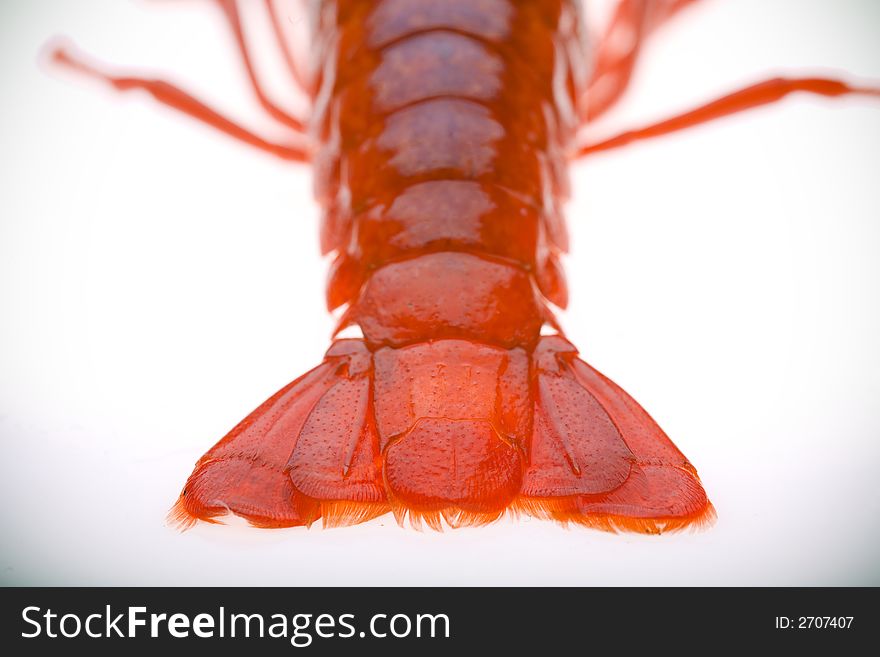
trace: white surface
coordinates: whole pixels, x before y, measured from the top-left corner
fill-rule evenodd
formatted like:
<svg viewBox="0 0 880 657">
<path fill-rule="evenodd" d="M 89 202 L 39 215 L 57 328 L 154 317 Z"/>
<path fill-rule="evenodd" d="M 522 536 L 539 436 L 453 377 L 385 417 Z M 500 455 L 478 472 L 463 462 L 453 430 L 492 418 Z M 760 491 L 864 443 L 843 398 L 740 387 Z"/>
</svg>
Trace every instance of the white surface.
<svg viewBox="0 0 880 657">
<path fill-rule="evenodd" d="M 573 296 L 563 324 L 588 361 L 616 380 L 648 409 L 695 464 L 719 513 L 718 525 L 705 533 L 643 537 L 564 528 L 532 520 L 440 533 L 400 530 L 389 517 L 356 528 L 269 531 L 204 525 L 181 536 L 162 522 L 196 458 L 265 397 L 320 360 L 332 325 L 322 304 L 325 266 L 317 250 L 317 219 L 307 170 L 278 163 L 138 97 L 117 98 L 83 81 L 49 76 L 34 64 L 41 43 L 63 32 L 103 60 L 168 71 L 210 100 L 253 122 L 257 117 L 220 20 L 202 3 L 7 1 L 0 7 L 2 110 L 0 202 L 0 411 L 2 520 L 0 582 L 27 584 L 590 584 L 880 584 L 880 496 L 876 482 L 880 432 L 880 280 L 876 255 L 880 241 L 880 103 L 854 99 L 836 102 L 805 97 L 655 142 L 597 157 L 574 170 L 575 200 L 568 206 L 574 250 L 566 262 Z M 779 69 L 825 67 L 880 79 L 880 5 L 865 1 L 718 0 L 692 10 L 658 36 L 647 52 L 629 97 L 604 130 L 662 116 Z"/>
</svg>

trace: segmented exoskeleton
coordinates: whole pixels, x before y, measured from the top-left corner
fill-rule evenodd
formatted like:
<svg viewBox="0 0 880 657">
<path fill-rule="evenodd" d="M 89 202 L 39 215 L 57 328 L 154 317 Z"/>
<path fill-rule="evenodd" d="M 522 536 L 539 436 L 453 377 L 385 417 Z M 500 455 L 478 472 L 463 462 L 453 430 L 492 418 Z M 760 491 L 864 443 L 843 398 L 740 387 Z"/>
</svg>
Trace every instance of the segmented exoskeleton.
<svg viewBox="0 0 880 657">
<path fill-rule="evenodd" d="M 267 400 L 198 461 L 172 514 L 183 525 L 232 512 L 262 527 L 355 523 L 387 512 L 435 527 L 489 522 L 509 510 L 604 528 L 654 532 L 707 522 L 715 515 L 694 468 L 643 409 L 619 387 L 581 360 L 554 320 L 553 309 L 567 306 L 567 289 L 559 258 L 569 247 L 560 205 L 569 195 L 567 167 L 571 159 L 773 101 L 798 90 L 830 95 L 877 92 L 823 79 L 773 79 L 742 90 L 677 118 L 591 145 L 578 141 L 583 125 L 610 109 L 626 88 L 644 37 L 693 0 L 621 0 L 602 39 L 590 44 L 576 0 L 326 0 L 314 4 L 314 76 L 302 73 L 290 55 L 291 73 L 312 100 L 312 112 L 305 122 L 274 106 L 260 86 L 233 0 L 215 0 L 229 20 L 260 103 L 300 139 L 292 144 L 271 144 L 164 82 L 103 74 L 60 49 L 57 60 L 106 79 L 119 89 L 140 89 L 240 139 L 281 157 L 314 164 L 316 197 L 322 208 L 322 251 L 334 254 L 327 295 L 329 309 L 345 307 L 339 327 L 358 326 L 363 337 L 335 340 L 320 365 Z M 273 4 L 267 2 L 281 46 L 287 47 Z"/>
</svg>

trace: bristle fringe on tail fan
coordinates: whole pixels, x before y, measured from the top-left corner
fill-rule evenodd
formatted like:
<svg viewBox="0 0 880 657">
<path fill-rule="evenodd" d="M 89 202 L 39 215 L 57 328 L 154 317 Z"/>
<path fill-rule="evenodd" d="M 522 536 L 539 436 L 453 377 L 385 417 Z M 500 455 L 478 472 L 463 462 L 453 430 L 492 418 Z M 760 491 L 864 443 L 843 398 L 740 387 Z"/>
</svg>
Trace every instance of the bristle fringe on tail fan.
<svg viewBox="0 0 880 657">
<path fill-rule="evenodd" d="M 510 508 L 487 512 L 476 512 L 454 507 L 449 507 L 435 510 L 410 508 L 400 503 L 392 502 L 391 511 L 398 525 L 403 528 L 408 524 L 411 528 L 421 531 L 424 525 L 437 532 L 443 532 L 444 526 L 453 529 L 484 526 L 496 522 L 510 512 Z"/>
<path fill-rule="evenodd" d="M 657 535 L 665 533 L 675 533 L 684 531 L 697 532 L 707 529 L 715 523 L 717 515 L 713 505 L 709 502 L 699 510 L 689 515 L 670 517 L 637 517 L 613 514 L 585 514 L 568 500 L 547 498 L 518 498 L 512 506 L 512 510 L 516 513 L 544 520 L 554 521 L 566 527 L 573 524 L 612 533 L 635 533 Z"/>
<path fill-rule="evenodd" d="M 322 528 L 333 528 L 351 526 L 369 521 L 387 514 L 390 510 L 389 504 L 382 502 L 361 502 L 342 500 L 320 501 Z"/>
</svg>

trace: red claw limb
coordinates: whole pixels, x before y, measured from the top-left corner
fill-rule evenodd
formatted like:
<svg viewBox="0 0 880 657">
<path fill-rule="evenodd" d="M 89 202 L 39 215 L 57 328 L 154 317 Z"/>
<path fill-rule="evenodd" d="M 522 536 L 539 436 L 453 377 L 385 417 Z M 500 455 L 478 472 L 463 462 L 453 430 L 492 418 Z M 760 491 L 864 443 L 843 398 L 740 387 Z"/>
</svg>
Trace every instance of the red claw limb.
<svg viewBox="0 0 880 657">
<path fill-rule="evenodd" d="M 855 86 L 842 81 L 823 78 L 773 78 L 739 90 L 684 113 L 642 128 L 629 130 L 607 139 L 578 147 L 575 157 L 582 157 L 596 152 L 618 148 L 639 140 L 643 140 L 661 136 L 682 130 L 765 105 L 776 103 L 793 93 L 800 92 L 829 97 L 836 97 L 848 95 L 862 95 L 880 97 L 880 86 Z"/>
<path fill-rule="evenodd" d="M 254 64 L 250 48 L 244 34 L 237 0 L 214 0 L 215 4 L 220 8 L 233 34 L 237 49 L 239 53 L 252 89 L 259 103 L 268 114 L 280 123 L 287 126 L 297 132 L 302 132 L 306 129 L 303 122 L 280 108 L 269 99 L 258 77 Z M 273 31 L 277 36 L 280 30 L 272 5 L 268 3 L 267 10 L 272 19 Z M 278 37 L 282 52 L 287 59 L 288 52 L 282 39 Z M 305 88 L 300 84 L 301 89 Z"/>
<path fill-rule="evenodd" d="M 614 106 L 628 88 L 644 42 L 651 33 L 695 0 L 620 0 L 605 32 L 599 40 L 596 50 L 596 61 L 584 100 L 582 117 L 585 122 L 594 121 Z"/>
<path fill-rule="evenodd" d="M 112 75 L 85 61 L 83 56 L 73 53 L 70 48 L 63 46 L 56 46 L 51 54 L 54 63 L 71 69 L 110 84 L 116 91 L 123 92 L 138 90 L 146 91 L 157 101 L 212 127 L 235 139 L 287 161 L 306 162 L 311 159 L 309 149 L 303 146 L 281 144 L 268 141 L 220 113 L 180 88 L 163 80 L 131 76 Z"/>
<path fill-rule="evenodd" d="M 585 126 L 603 115 L 617 103 L 628 88 L 644 42 L 651 33 L 696 0 L 621 0 L 597 46 L 595 65 L 583 99 L 581 117 Z M 856 86 L 842 81 L 819 77 L 805 77 L 791 78 L 780 77 L 762 81 L 729 94 L 676 116 L 639 128 L 625 131 L 606 139 L 576 146 L 573 157 L 577 159 L 597 152 L 623 147 L 635 141 L 648 139 L 672 133 L 757 107 L 772 104 L 795 92 L 802 92 L 831 97 L 855 94 L 880 97 L 880 85 Z"/>
<path fill-rule="evenodd" d="M 276 3 L 272 0 L 263 0 L 269 17 L 274 37 L 287 68 L 298 88 L 310 95 L 313 95 L 314 91 L 312 83 L 302 69 L 298 60 L 291 49 L 282 27 L 278 9 Z"/>
</svg>

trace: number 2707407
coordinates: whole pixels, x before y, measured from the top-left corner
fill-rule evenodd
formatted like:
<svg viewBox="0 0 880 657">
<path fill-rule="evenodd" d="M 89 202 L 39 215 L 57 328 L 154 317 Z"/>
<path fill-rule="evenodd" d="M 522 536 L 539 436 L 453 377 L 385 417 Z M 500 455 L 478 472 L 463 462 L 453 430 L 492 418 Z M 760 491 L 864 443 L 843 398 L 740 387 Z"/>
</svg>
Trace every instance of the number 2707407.
<svg viewBox="0 0 880 657">
<path fill-rule="evenodd" d="M 775 629 L 847 629 L 851 628 L 854 616 L 800 616 L 795 618 L 782 616 L 778 616 L 775 620 Z"/>
</svg>

